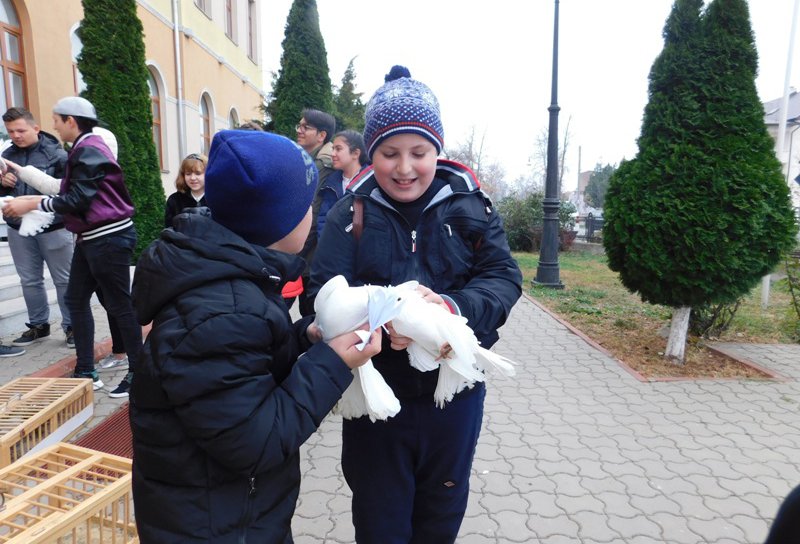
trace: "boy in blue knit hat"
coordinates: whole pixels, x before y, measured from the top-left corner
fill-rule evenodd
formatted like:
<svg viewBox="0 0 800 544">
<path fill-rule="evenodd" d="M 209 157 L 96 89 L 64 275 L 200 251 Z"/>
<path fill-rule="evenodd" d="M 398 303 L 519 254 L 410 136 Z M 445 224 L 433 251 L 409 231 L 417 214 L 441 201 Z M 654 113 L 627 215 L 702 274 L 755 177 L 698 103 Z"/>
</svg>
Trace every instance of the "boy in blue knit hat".
<svg viewBox="0 0 800 544">
<path fill-rule="evenodd" d="M 230 130 L 217 133 L 211 145 L 205 181 L 207 208 L 193 208 L 178 215 L 139 259 L 132 294 L 140 323 L 153 322 L 144 346 L 129 400 L 134 451 L 133 488 L 137 524 L 141 543 L 194 542 L 245 542 L 282 543 L 292 542 L 290 522 L 299 492 L 299 447 L 314 431 L 351 382 L 352 370 L 380 351 L 380 335 L 373 335 L 364 351 L 357 350 L 358 336 L 352 333 L 312 345 L 307 333 L 311 317 L 292 325 L 280 291 L 287 279 L 297 278 L 305 263 L 295 255 L 302 247 L 312 222 L 310 208 L 318 174 L 309 155 L 289 139 L 265 132 Z"/>
<path fill-rule="evenodd" d="M 521 292 L 521 272 L 511 256 L 500 219 L 471 171 L 461 164 L 439 159 L 444 137 L 438 101 L 427 85 L 413 79 L 406 68 L 395 66 L 367 105 L 364 138 L 372 166 L 353 179 L 347 193 L 329 212 L 312 267 L 310 291 L 313 296 L 329 278 L 342 273 L 351 285 L 394 285 L 417 279 L 427 300 L 465 317 L 485 349 L 498 340 L 498 331 Z M 435 406 L 433 398 L 439 371 L 421 372 L 410 366 L 406 349 L 411 339 L 399 335 L 389 325 L 383 352 L 372 360 L 402 404 L 399 414 L 389 420 L 372 422 L 367 416 L 343 421 L 342 470 L 353 493 L 352 513 L 357 543 L 454 543 L 467 505 L 471 464 L 481 426 L 485 388 L 483 382 L 460 392 L 442 409 Z"/>
</svg>

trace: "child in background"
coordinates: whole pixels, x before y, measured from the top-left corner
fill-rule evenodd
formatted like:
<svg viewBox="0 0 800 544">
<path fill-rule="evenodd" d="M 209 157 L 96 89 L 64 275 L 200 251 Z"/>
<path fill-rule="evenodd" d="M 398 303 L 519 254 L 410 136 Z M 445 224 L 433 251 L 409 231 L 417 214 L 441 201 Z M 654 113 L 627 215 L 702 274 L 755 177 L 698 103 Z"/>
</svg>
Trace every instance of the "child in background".
<svg viewBox="0 0 800 544">
<path fill-rule="evenodd" d="M 205 196 L 205 172 L 207 164 L 207 159 L 204 155 L 196 154 L 191 154 L 182 160 L 175 182 L 177 190 L 167 199 L 165 211 L 165 228 L 172 228 L 173 218 L 187 208 L 206 206 Z"/>
<path fill-rule="evenodd" d="M 293 326 L 280 290 L 287 279 L 298 277 L 305 263 L 298 256 L 312 224 L 311 204 L 318 178 L 311 156 L 285 137 L 265 132 L 225 130 L 214 135 L 205 179 L 208 208 L 192 208 L 181 214 L 142 255 L 136 269 L 133 292 L 139 323 L 153 322 L 142 353 L 131 395 L 130 408 L 134 453 L 132 488 L 141 543 L 216 542 L 291 543 L 290 522 L 298 496 L 300 480 L 299 447 L 315 430 L 352 381 L 351 369 L 361 365 L 380 350 L 380 333 L 373 335 L 363 352 L 354 347 L 360 341 L 354 332 L 310 346 L 309 317 Z"/>
<path fill-rule="evenodd" d="M 333 145 L 332 161 L 334 170 L 320 185 L 318 196 L 320 200 L 320 206 L 317 218 L 317 236 L 321 237 L 327 214 L 332 207 L 343 195 L 347 187 L 352 180 L 368 163 L 367 153 L 362 135 L 354 130 L 346 130 L 336 134 L 332 141 Z"/>
<path fill-rule="evenodd" d="M 353 285 L 394 285 L 417 279 L 425 299 L 464 317 L 485 349 L 497 342 L 498 332 L 521 293 L 522 274 L 510 253 L 502 223 L 469 168 L 454 162 L 436 159 L 443 146 L 443 133 L 438 102 L 428 86 L 412 79 L 407 69 L 395 66 L 367 105 L 364 137 L 372 166 L 357 177 L 330 212 L 314 259 L 309 290 L 312 298 L 326 281 L 340 273 Z M 352 513 L 356 539 L 360 544 L 429 543 L 443 544 L 455 541 L 467 504 L 471 465 L 481 426 L 485 388 L 483 382 L 460 392 L 442 409 L 436 407 L 433 398 L 439 371 L 421 372 L 410 366 L 405 348 L 411 340 L 398 334 L 389 326 L 388 346 L 372 361 L 401 402 L 401 412 L 387 421 L 371 422 L 368 417 L 343 420 L 342 470 L 353 493 Z"/>
</svg>

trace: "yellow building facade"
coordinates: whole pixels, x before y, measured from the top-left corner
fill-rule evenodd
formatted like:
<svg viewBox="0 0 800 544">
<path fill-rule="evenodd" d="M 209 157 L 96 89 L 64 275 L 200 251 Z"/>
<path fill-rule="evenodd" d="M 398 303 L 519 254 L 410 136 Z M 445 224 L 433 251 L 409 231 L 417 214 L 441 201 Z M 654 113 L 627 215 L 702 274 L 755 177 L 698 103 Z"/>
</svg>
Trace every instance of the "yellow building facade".
<svg viewBox="0 0 800 544">
<path fill-rule="evenodd" d="M 261 0 L 137 0 L 138 15 L 143 24 L 147 65 L 154 120 L 153 133 L 161 164 L 162 180 L 167 196 L 175 191 L 174 183 L 182 158 L 191 153 L 207 153 L 213 133 L 261 116 L 258 108 L 265 96 L 261 82 L 259 20 Z M 0 98 L 0 113 L 11 106 L 24 106 L 31 110 L 43 129 L 52 133 L 51 107 L 60 97 L 79 94 L 84 85 L 75 61 L 82 47 L 76 32 L 83 16 L 81 0 L 0 0 L 0 62 L 4 83 Z"/>
</svg>

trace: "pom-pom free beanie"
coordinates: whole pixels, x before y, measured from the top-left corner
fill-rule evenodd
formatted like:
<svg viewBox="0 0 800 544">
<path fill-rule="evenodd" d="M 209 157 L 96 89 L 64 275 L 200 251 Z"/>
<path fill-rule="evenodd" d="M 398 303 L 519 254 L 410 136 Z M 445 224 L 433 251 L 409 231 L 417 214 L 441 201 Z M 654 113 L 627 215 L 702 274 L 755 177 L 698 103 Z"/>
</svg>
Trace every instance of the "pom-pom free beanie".
<svg viewBox="0 0 800 544">
<path fill-rule="evenodd" d="M 261 246 L 268 246 L 285 237 L 299 224 L 306 214 L 314 196 L 318 178 L 318 172 L 312 158 L 294 142 L 282 136 L 266 132 L 234 130 L 222 130 L 215 135 L 211 145 L 205 177 L 205 198 L 214 220 L 253 244 Z"/>
<path fill-rule="evenodd" d="M 442 151 L 444 135 L 438 100 L 430 89 L 425 84 L 412 79 L 407 68 L 395 65 L 385 77 L 385 84 L 376 91 L 366 106 L 364 137 L 367 148 L 368 156 L 372 159 L 375 149 L 386 139 L 396 134 L 407 133 L 419 134 L 433 143 L 438 153 Z"/>
</svg>

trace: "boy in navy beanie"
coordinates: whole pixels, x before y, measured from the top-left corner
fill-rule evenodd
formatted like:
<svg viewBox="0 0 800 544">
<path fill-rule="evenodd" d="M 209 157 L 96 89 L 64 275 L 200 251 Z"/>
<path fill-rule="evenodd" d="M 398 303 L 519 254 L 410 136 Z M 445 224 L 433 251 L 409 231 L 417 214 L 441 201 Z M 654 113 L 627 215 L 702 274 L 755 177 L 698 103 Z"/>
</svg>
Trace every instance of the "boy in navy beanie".
<svg viewBox="0 0 800 544">
<path fill-rule="evenodd" d="M 353 180 L 346 195 L 331 208 L 312 267 L 310 291 L 312 295 L 332 276 L 342 273 L 351 285 L 396 285 L 409 280 L 417 280 L 426 299 L 466 318 L 483 347 L 489 348 L 498 338 L 497 332 L 521 293 L 521 273 L 511 255 L 500 220 L 470 169 L 458 163 L 437 159 L 445 142 L 439 104 L 431 88 L 413 79 L 406 67 L 394 66 L 366 106 L 364 138 L 373 165 Z M 372 361 L 401 402 L 401 410 L 395 417 L 374 423 L 365 417 L 343 421 L 342 471 L 353 493 L 352 513 L 357 543 L 450 543 L 456 539 L 467 503 L 471 465 L 481 425 L 485 387 L 483 382 L 460 392 L 441 410 L 432 400 L 439 371 L 421 372 L 409 366 L 406 348 L 411 340 L 396 334 L 390 324 L 384 350 Z"/>
<path fill-rule="evenodd" d="M 380 333 L 373 336 L 364 352 L 357 350 L 358 336 L 353 333 L 311 345 L 310 317 L 292 325 L 280 291 L 286 280 L 297 277 L 305 264 L 294 254 L 301 249 L 311 223 L 310 206 L 316 184 L 316 170 L 308 154 L 287 138 L 269 133 L 231 130 L 218 133 L 212 143 L 206 175 L 206 198 L 209 208 L 192 208 L 180 214 L 139 259 L 134 280 L 134 302 L 140 323 L 152 323 L 129 398 L 134 451 L 133 494 L 141 543 L 245 541 L 279 543 L 292 542 L 290 522 L 299 492 L 299 446 L 312 434 L 352 380 L 352 370 L 380 351 Z"/>
</svg>

